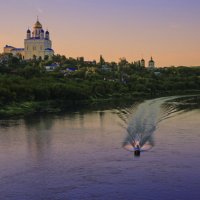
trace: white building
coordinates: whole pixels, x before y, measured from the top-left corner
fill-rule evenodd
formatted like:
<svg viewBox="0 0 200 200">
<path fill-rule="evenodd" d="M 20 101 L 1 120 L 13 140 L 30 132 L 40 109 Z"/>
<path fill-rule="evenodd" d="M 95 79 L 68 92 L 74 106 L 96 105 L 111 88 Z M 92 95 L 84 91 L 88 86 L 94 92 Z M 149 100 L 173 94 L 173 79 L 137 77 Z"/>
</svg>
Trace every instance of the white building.
<svg viewBox="0 0 200 200">
<path fill-rule="evenodd" d="M 145 67 L 145 60 L 142 58 L 141 62 L 140 60 L 141 66 L 141 67 Z"/>
<path fill-rule="evenodd" d="M 56 67 L 57 69 L 60 65 L 58 63 L 55 63 L 45 66 L 46 71 L 51 72 L 55 70 L 56 70 Z"/>
<path fill-rule="evenodd" d="M 155 63 L 155 62 L 152 57 L 151 58 L 148 63 L 148 66 L 146 66 L 150 69 L 152 69 L 156 68 Z M 145 65 L 145 61 L 142 57 L 142 60 L 140 60 L 140 65 L 141 67 L 145 67 L 146 63 Z"/>
<path fill-rule="evenodd" d="M 31 32 L 28 28 L 27 32 L 27 36 L 25 40 L 24 41 L 24 46 L 25 52 L 24 57 L 26 60 L 31 59 L 34 57 L 39 58 L 40 56 L 43 60 L 45 56 L 47 56 L 51 57 L 54 53 L 53 49 L 52 48 L 52 43 L 50 39 L 50 35 L 48 31 L 48 29 L 45 33 L 40 22 L 38 19 L 33 28 L 33 31 L 31 35 Z"/>
<path fill-rule="evenodd" d="M 24 60 L 24 48 L 16 48 L 12 46 L 6 45 L 4 48 L 4 53 L 10 53 L 14 55 L 14 56 L 18 56 L 21 55 Z"/>
<path fill-rule="evenodd" d="M 147 66 L 151 69 L 154 69 L 155 67 L 155 63 L 152 57 L 151 56 L 151 60 L 149 62 L 149 66 Z"/>
<path fill-rule="evenodd" d="M 22 58 L 26 60 L 33 59 L 34 57 L 38 58 L 42 57 L 40 58 L 44 59 L 46 55 L 47 56 L 49 57 L 53 56 L 54 52 L 52 48 L 52 42 L 50 39 L 50 35 L 48 31 L 44 31 L 41 24 L 37 18 L 36 24 L 35 22 L 32 33 L 31 32 L 29 29 L 27 31 L 26 38 L 24 41 L 24 48 L 14 48 L 16 47 L 6 45 L 4 48 L 4 53 L 11 53 L 15 56 L 21 54 Z"/>
</svg>

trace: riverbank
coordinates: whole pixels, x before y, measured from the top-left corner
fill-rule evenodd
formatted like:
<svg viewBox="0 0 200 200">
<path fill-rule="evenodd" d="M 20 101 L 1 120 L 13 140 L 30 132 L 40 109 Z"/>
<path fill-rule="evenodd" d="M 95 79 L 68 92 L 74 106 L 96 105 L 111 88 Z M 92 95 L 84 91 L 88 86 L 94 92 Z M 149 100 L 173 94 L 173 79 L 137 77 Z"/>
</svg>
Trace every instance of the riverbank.
<svg viewBox="0 0 200 200">
<path fill-rule="evenodd" d="M 64 113 L 81 111 L 86 110 L 98 110 L 113 109 L 119 107 L 126 107 L 131 105 L 135 102 L 140 102 L 144 100 L 149 99 L 167 96 L 180 95 L 199 95 L 200 91 L 178 91 L 171 93 L 166 91 L 165 94 L 159 94 L 155 95 L 140 93 L 136 93 L 111 96 L 108 98 L 97 98 L 93 97 L 88 100 L 66 101 L 61 100 L 39 101 L 34 101 L 18 102 L 20 103 L 15 102 L 7 105 L 1 106 L 0 111 L 0 119 L 9 118 L 24 117 L 33 115 L 37 113 Z M 200 104 L 200 100 L 196 103 Z"/>
<path fill-rule="evenodd" d="M 132 100 L 128 98 L 120 98 L 118 99 L 114 98 L 111 98 L 107 99 L 95 99 L 80 101 L 62 101 L 60 100 L 54 101 L 30 102 L 14 103 L 4 106 L 0 108 L 0 119 L 7 118 L 12 118 L 30 116 L 32 115 L 42 113 L 40 114 L 51 113 L 64 113 L 81 111 L 86 110 L 98 110 L 111 109 L 116 107 L 120 107 L 126 105 L 131 105 L 133 102 L 133 98 Z M 135 98 L 134 101 L 138 101 L 143 99 L 140 98 Z"/>
</svg>

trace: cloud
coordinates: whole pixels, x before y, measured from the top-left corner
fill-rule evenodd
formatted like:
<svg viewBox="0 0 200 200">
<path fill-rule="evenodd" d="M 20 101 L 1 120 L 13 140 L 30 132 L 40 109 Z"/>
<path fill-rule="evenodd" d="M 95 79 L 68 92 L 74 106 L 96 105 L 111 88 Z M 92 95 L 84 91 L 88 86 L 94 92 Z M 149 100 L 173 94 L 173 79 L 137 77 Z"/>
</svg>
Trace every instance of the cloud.
<svg viewBox="0 0 200 200">
<path fill-rule="evenodd" d="M 38 12 L 38 13 L 42 14 L 43 12 L 44 11 L 40 8 L 36 8 L 36 9 Z"/>
</svg>

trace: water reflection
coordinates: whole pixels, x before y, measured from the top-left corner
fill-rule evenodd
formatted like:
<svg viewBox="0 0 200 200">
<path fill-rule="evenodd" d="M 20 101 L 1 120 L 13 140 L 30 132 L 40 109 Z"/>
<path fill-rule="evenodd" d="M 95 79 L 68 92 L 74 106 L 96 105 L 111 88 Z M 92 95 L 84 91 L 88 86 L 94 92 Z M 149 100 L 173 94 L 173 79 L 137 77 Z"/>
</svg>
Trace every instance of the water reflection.
<svg viewBox="0 0 200 200">
<path fill-rule="evenodd" d="M 29 156 L 31 156 L 32 160 L 38 162 L 44 158 L 44 154 L 48 148 L 49 151 L 51 145 L 52 137 L 52 132 L 50 131 L 53 126 L 55 121 L 54 120 L 52 116 L 47 116 L 45 117 L 38 117 L 26 118 L 25 121 L 25 133 L 26 139 L 27 149 L 29 153 Z"/>
<path fill-rule="evenodd" d="M 23 120 L 0 120 L 0 127 L 5 129 L 11 127 L 18 126 L 22 124 L 23 122 Z"/>
<path fill-rule="evenodd" d="M 112 121 L 113 114 L 106 111 L 99 111 L 95 112 L 91 112 L 85 113 L 81 112 L 71 113 L 67 115 L 47 115 L 41 116 L 37 115 L 23 119 L 17 120 L 1 120 L 0 123 L 1 128 L 0 137 L 2 133 L 1 141 L 6 144 L 12 146 L 14 137 L 21 138 L 21 147 L 27 150 L 25 151 L 32 163 L 37 164 L 42 162 L 49 157 L 56 148 L 60 151 L 63 146 L 73 147 L 71 148 L 72 152 L 75 146 L 78 147 L 77 144 L 86 142 L 87 143 L 98 139 L 100 141 L 104 140 L 104 130 L 108 123 L 109 124 L 114 125 L 109 121 Z M 98 135 L 98 138 L 92 138 L 92 139 L 88 137 L 88 132 L 92 131 L 95 133 L 94 136 L 97 137 L 96 132 L 103 133 Z M 59 145 L 61 136 L 63 138 L 62 142 L 66 144 Z M 6 132 L 7 129 L 10 132 Z M 68 140 L 65 138 L 68 137 Z"/>
</svg>

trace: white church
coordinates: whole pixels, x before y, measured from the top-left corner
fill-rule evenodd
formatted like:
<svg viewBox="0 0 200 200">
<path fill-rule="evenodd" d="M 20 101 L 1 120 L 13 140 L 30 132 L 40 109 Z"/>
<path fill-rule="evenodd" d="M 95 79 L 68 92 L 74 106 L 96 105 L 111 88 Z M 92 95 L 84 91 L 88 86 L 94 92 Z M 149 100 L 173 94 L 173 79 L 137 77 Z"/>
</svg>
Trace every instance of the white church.
<svg viewBox="0 0 200 200">
<path fill-rule="evenodd" d="M 52 42 L 50 39 L 50 34 L 48 30 L 44 31 L 44 30 L 41 23 L 40 23 L 38 19 L 37 20 L 35 24 L 34 23 L 32 34 L 30 29 L 28 29 L 26 34 L 26 38 L 24 41 L 24 48 L 14 48 L 16 47 L 6 45 L 4 48 L 4 53 L 11 53 L 16 56 L 20 54 L 21 55 L 23 59 L 27 60 L 35 58 L 40 58 L 40 56 L 43 60 L 45 57 L 45 56 L 52 57 L 54 53 L 54 51 L 52 48 Z"/>
<path fill-rule="evenodd" d="M 155 63 L 155 62 L 152 57 L 151 58 L 148 63 L 148 69 L 155 69 L 156 68 Z M 145 60 L 143 59 L 140 61 L 141 67 L 146 67 L 145 64 Z"/>
</svg>

